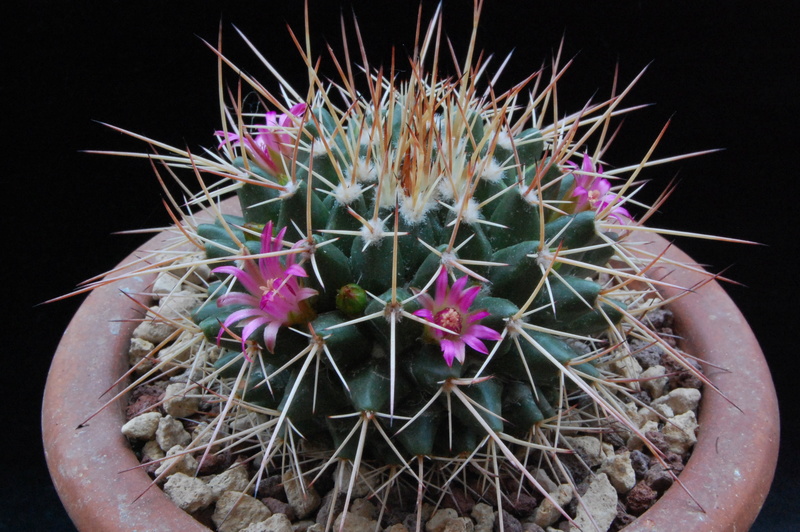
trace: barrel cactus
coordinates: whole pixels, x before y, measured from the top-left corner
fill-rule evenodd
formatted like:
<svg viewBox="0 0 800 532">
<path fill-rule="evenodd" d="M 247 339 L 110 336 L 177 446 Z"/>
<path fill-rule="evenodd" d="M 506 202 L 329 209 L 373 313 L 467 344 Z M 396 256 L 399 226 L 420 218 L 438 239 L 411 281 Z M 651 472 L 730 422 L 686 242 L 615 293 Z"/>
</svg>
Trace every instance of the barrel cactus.
<svg viewBox="0 0 800 532">
<path fill-rule="evenodd" d="M 392 488 L 409 481 L 417 488 L 417 501 L 439 498 L 473 474 L 489 484 L 498 507 L 503 496 L 498 471 L 505 471 L 555 504 L 535 473 L 536 466 L 558 469 L 559 456 L 571 452 L 563 436 L 610 430 L 640 434 L 625 405 L 635 401 L 638 382 L 626 380 L 631 338 L 658 345 L 692 372 L 682 353 L 647 327 L 646 312 L 663 304 L 655 281 L 646 275 L 662 259 L 637 250 L 651 210 L 634 199 L 641 171 L 658 162 L 647 157 L 631 167 L 608 170 L 603 158 L 614 117 L 630 110 L 621 106 L 628 89 L 566 116 L 558 115 L 555 93 L 561 67 L 541 71 L 499 95 L 471 49 L 457 77 L 443 79 L 425 67 L 438 52 L 438 12 L 401 78 L 393 71 L 368 69 L 357 83 L 349 57 L 337 64 L 341 81 L 327 84 L 304 53 L 310 74 L 308 91 L 297 91 L 281 80 L 278 94 L 239 72 L 256 106 L 243 103 L 240 91 L 223 105 L 226 121 L 216 133 L 216 148 L 199 155 L 144 139 L 161 152 L 144 154 L 172 169 L 188 169 L 200 178 L 203 190 L 187 202 L 192 211 L 179 222 L 182 246 L 135 271 L 172 271 L 185 281 L 202 268 L 211 269 L 202 297 L 190 315 L 170 319 L 180 333 L 172 346 L 160 346 L 137 383 L 161 372 L 188 371 L 187 390 L 215 406 L 205 431 L 191 445 L 205 457 L 222 449 L 247 449 L 254 457 L 258 478 L 275 469 L 292 472 L 307 486 L 336 462 L 352 462 L 349 477 L 336 480 L 351 487 L 363 479 L 384 504 Z M 238 209 L 223 213 L 218 200 L 238 196 Z"/>
</svg>

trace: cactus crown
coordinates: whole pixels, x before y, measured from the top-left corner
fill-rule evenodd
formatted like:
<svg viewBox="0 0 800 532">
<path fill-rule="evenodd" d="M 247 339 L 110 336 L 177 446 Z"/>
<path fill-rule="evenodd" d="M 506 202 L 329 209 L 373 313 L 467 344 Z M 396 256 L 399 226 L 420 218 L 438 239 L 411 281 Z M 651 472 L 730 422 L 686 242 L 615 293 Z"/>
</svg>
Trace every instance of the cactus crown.
<svg viewBox="0 0 800 532">
<path fill-rule="evenodd" d="M 187 215 L 180 224 L 182 241 L 191 245 L 156 262 L 158 271 L 171 271 L 204 292 L 190 318 L 179 320 L 179 339 L 152 354 L 157 363 L 138 382 L 175 367 L 188 368 L 187 388 L 218 405 L 205 435 L 194 444 L 206 453 L 243 442 L 258 446 L 259 475 L 273 467 L 290 469 L 309 483 L 336 460 L 354 461 L 354 475 L 371 470 L 370 486 L 382 498 L 403 472 L 420 486 L 419 496 L 438 498 L 468 465 L 480 462 L 489 483 L 500 481 L 485 471 L 509 469 L 549 499 L 523 458 L 534 453 L 553 468 L 564 448 L 563 436 L 615 427 L 638 433 L 623 409 L 638 385 L 625 382 L 624 362 L 631 354 L 628 336 L 659 345 L 681 362 L 685 356 L 646 327 L 645 312 L 662 304 L 655 281 L 644 276 L 661 258 L 636 249 L 650 210 L 633 199 L 640 170 L 659 162 L 646 158 L 632 167 L 606 171 L 602 159 L 610 138 L 608 131 L 629 89 L 567 116 L 557 116 L 555 86 L 563 71 L 555 61 L 551 73 L 541 70 L 501 95 L 495 94 L 484 64 L 474 61 L 472 49 L 452 80 L 437 77 L 440 14 L 436 13 L 401 80 L 394 69 L 367 71 L 360 93 L 349 61 L 335 64 L 342 76 L 338 83 L 324 84 L 304 52 L 310 75 L 308 98 L 283 83 L 280 98 L 249 77 L 240 75 L 261 104 L 258 113 L 246 113 L 240 96 L 225 106 L 226 121 L 217 135 L 218 151 L 201 157 L 167 146 L 168 154 L 151 156 L 172 168 L 187 168 L 214 181 L 188 203 L 212 216 L 211 222 Z M 223 215 L 217 199 L 236 194 L 241 213 Z M 439 487 L 428 481 L 423 460 L 443 473 Z M 207 281 L 191 281 L 193 272 L 213 268 Z M 175 355 L 190 350 L 193 363 Z"/>
</svg>

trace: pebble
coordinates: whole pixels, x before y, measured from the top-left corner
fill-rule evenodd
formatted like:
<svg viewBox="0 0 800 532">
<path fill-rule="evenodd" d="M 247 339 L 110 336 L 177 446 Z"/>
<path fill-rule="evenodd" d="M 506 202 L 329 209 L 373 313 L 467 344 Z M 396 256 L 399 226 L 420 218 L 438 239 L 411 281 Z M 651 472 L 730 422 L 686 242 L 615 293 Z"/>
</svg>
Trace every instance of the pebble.
<svg viewBox="0 0 800 532">
<path fill-rule="evenodd" d="M 141 451 L 142 457 L 143 462 L 148 461 L 158 460 L 165 457 L 166 453 L 162 450 L 155 440 L 150 440 L 144 444 Z"/>
<path fill-rule="evenodd" d="M 541 527 L 546 527 L 551 525 L 557 521 L 563 516 L 555 505 L 547 499 L 543 499 L 539 506 L 536 510 L 533 517 L 533 522 Z M 573 498 L 573 488 L 568 484 L 561 484 L 554 491 L 548 492 L 562 510 Z"/>
<path fill-rule="evenodd" d="M 517 516 L 529 516 L 534 512 L 538 504 L 536 498 L 524 492 L 511 491 L 509 494 L 507 510 L 508 510 Z"/>
<path fill-rule="evenodd" d="M 631 347 L 636 350 L 633 356 L 643 368 L 648 369 L 661 363 L 662 357 L 662 351 L 659 346 L 655 345 L 644 347 L 646 345 L 643 342 L 631 343 Z"/>
<path fill-rule="evenodd" d="M 460 517 L 455 519 L 451 519 L 447 521 L 444 528 L 442 532 L 474 532 L 475 528 L 473 521 L 467 517 Z"/>
<path fill-rule="evenodd" d="M 159 296 L 164 296 L 178 290 L 180 285 L 180 280 L 176 277 L 168 272 L 163 272 L 158 275 L 151 291 Z"/>
<path fill-rule="evenodd" d="M 311 528 L 317 526 L 313 520 L 307 520 L 295 521 L 291 516 L 287 514 L 287 517 L 292 521 L 292 532 L 307 532 L 312 531 L 317 529 L 315 528 Z"/>
<path fill-rule="evenodd" d="M 347 532 L 374 532 L 378 526 L 377 522 L 363 516 L 351 513 L 349 512 L 339 514 L 334 522 L 333 530 L 344 530 Z M 340 528 L 342 524 L 344 518 L 344 527 Z"/>
<path fill-rule="evenodd" d="M 672 357 L 667 357 L 664 364 L 667 369 L 668 373 L 673 373 L 670 377 L 670 386 L 675 389 L 680 388 L 692 388 L 701 389 L 703 382 L 692 373 L 685 369 L 683 365 L 672 359 Z M 702 371 L 700 365 L 696 362 L 688 358 L 684 361 L 699 371 Z"/>
<path fill-rule="evenodd" d="M 322 499 L 319 510 L 316 515 L 316 524 L 327 525 L 330 515 L 336 515 L 343 510 L 345 495 L 331 490 Z"/>
<path fill-rule="evenodd" d="M 319 508 L 321 501 L 319 494 L 313 486 L 303 486 L 299 480 L 290 470 L 283 474 L 282 479 L 288 502 L 294 511 L 298 519 L 303 519 Z"/>
<path fill-rule="evenodd" d="M 192 428 L 191 435 L 192 441 L 197 445 L 206 445 L 210 443 L 213 436 L 213 429 L 209 429 L 209 424 L 206 422 L 200 422 Z M 217 439 L 223 436 L 217 434 Z M 217 448 L 220 446 L 216 445 L 211 448 Z"/>
<path fill-rule="evenodd" d="M 636 484 L 636 476 L 631 462 L 630 451 L 625 451 L 618 454 L 608 457 L 602 464 L 599 471 L 607 474 L 610 482 L 620 495 L 626 493 Z"/>
<path fill-rule="evenodd" d="M 187 512 L 192 513 L 208 506 L 213 502 L 213 493 L 210 487 L 206 483 L 199 479 L 182 473 L 177 473 L 169 477 L 163 489 L 166 494 L 173 502 L 177 506 Z"/>
<path fill-rule="evenodd" d="M 650 462 L 650 458 L 641 451 L 631 451 L 630 453 L 631 463 L 637 478 L 637 480 L 641 480 L 647 473 Z"/>
<path fill-rule="evenodd" d="M 272 475 L 260 480 L 262 481 L 258 484 L 257 495 L 260 498 L 272 497 L 281 500 L 286 501 L 286 494 L 282 483 L 282 479 L 280 475 Z"/>
<path fill-rule="evenodd" d="M 241 532 L 294 532 L 294 530 L 291 522 L 286 515 L 277 513 L 262 521 L 250 525 L 242 530 Z"/>
<path fill-rule="evenodd" d="M 471 516 L 474 520 L 476 524 L 475 528 L 475 532 L 491 532 L 493 529 L 495 517 L 495 513 L 492 507 L 485 503 L 478 503 L 473 506 L 471 513 Z"/>
<path fill-rule="evenodd" d="M 184 447 L 180 445 L 176 445 L 166 452 L 166 457 L 155 471 L 156 477 L 164 474 L 168 477 L 178 473 L 183 473 L 189 475 L 194 475 L 198 468 L 198 462 L 190 453 L 186 453 Z"/>
<path fill-rule="evenodd" d="M 657 430 L 654 430 L 645 432 L 645 436 L 649 441 L 651 445 L 663 453 L 669 452 L 668 445 L 666 441 L 663 433 Z"/>
<path fill-rule="evenodd" d="M 236 464 L 221 473 L 212 477 L 208 483 L 215 494 L 215 498 L 219 498 L 225 491 L 234 491 L 241 492 L 245 491 L 249 483 L 249 479 L 246 467 L 240 464 Z"/>
<path fill-rule="evenodd" d="M 669 378 L 665 376 L 667 371 L 663 365 L 653 365 L 648 368 L 640 375 L 641 381 L 641 388 L 648 393 L 654 399 L 659 398 L 664 395 L 664 391 L 669 382 Z"/>
<path fill-rule="evenodd" d="M 570 524 L 570 532 L 576 532 L 580 530 L 594 530 L 591 516 L 601 532 L 607 531 L 617 514 L 617 492 L 610 482 L 606 473 L 599 473 L 590 480 L 588 489 L 582 498 L 584 505 L 578 505 L 574 520 L 578 527 Z"/>
<path fill-rule="evenodd" d="M 641 451 L 645 447 L 643 441 L 638 434 L 631 434 L 627 441 L 626 446 L 629 450 L 637 450 Z M 651 431 L 658 431 L 658 423 L 655 421 L 646 421 L 639 429 L 641 434 Z"/>
<path fill-rule="evenodd" d="M 143 373 L 152 368 L 154 364 L 151 359 L 146 362 L 140 363 L 154 349 L 155 345 L 149 341 L 135 337 L 131 339 L 131 343 L 128 352 L 128 357 L 129 365 L 133 367 L 135 366 L 137 374 Z"/>
<path fill-rule="evenodd" d="M 127 438 L 135 440 L 151 440 L 155 437 L 156 431 L 159 425 L 159 422 L 162 417 L 160 413 L 156 412 L 150 412 L 136 416 L 123 425 L 121 431 Z"/>
<path fill-rule="evenodd" d="M 172 293 L 168 299 L 164 299 L 164 303 L 150 308 L 150 318 L 139 324 L 132 334 L 133 338 L 138 338 L 148 341 L 156 346 L 166 340 L 177 328 L 166 320 L 178 321 L 182 319 L 187 319 L 198 303 L 198 293 L 184 290 Z"/>
<path fill-rule="evenodd" d="M 676 388 L 664 396 L 659 398 L 652 405 L 661 404 L 665 404 L 669 406 L 676 415 L 683 414 L 690 411 L 695 411 L 698 407 L 701 396 L 700 390 L 693 388 Z"/>
<path fill-rule="evenodd" d="M 150 307 L 150 319 L 147 319 L 138 325 L 132 334 L 132 337 L 141 339 L 155 345 L 159 344 L 168 338 L 175 329 L 173 325 L 164 322 L 160 320 L 156 320 L 154 317 L 159 311 L 159 306 Z"/>
<path fill-rule="evenodd" d="M 532 522 L 523 522 L 522 525 L 522 531 L 525 532 L 545 532 L 545 529 L 538 525 Z"/>
<path fill-rule="evenodd" d="M 197 345 L 192 342 L 192 332 L 189 330 L 184 330 L 173 343 L 159 351 L 157 360 L 169 365 L 184 364 L 189 362 L 190 357 L 194 357 L 192 363 L 188 364 L 184 373 L 170 377 L 171 382 L 180 382 L 185 383 L 190 381 L 192 375 L 196 375 L 198 379 L 202 374 L 199 367 L 203 365 L 204 353 L 207 351 L 203 350 L 198 352 Z"/>
<path fill-rule="evenodd" d="M 251 525 L 267 519 L 271 516 L 271 512 L 262 502 L 247 494 L 235 491 L 226 491 L 218 500 L 213 514 L 212 519 L 217 528 L 217 532 L 237 532 Z"/>
<path fill-rule="evenodd" d="M 290 505 L 286 502 L 271 498 L 266 498 L 262 500 L 272 512 L 274 514 L 282 514 L 287 516 L 291 522 L 297 520 L 293 510 Z M 305 528 L 306 528 L 315 522 L 307 519 Z"/>
<path fill-rule="evenodd" d="M 538 483 L 539 482 L 543 489 L 549 493 L 555 490 L 558 486 L 549 476 L 543 469 L 538 469 L 532 474 Z"/>
<path fill-rule="evenodd" d="M 601 464 L 604 458 L 604 454 L 600 440 L 593 436 L 579 436 L 577 437 L 567 437 L 565 438 L 571 446 L 590 467 L 593 467 Z"/>
<path fill-rule="evenodd" d="M 360 498 L 367 497 L 371 492 L 371 488 L 365 479 L 368 472 L 362 465 L 360 468 L 351 492 L 351 498 Z M 334 478 L 341 478 L 342 480 L 339 486 L 339 490 L 342 494 L 347 492 L 352 472 L 352 463 L 347 460 L 340 460 L 334 473 Z"/>
<path fill-rule="evenodd" d="M 644 477 L 644 482 L 650 487 L 658 493 L 662 493 L 671 487 L 674 480 L 670 472 L 666 471 L 660 463 L 655 462 L 651 468 L 649 469 Z"/>
<path fill-rule="evenodd" d="M 645 421 L 639 411 L 640 410 L 639 406 L 635 403 L 631 401 L 623 405 L 623 414 L 625 415 L 632 425 L 638 427 L 642 425 Z"/>
<path fill-rule="evenodd" d="M 366 499 L 359 498 L 352 501 L 349 508 L 350 513 L 364 517 L 371 520 L 376 520 L 378 513 L 378 508 L 371 502 Z"/>
<path fill-rule="evenodd" d="M 184 265 L 190 265 L 184 268 L 176 268 L 171 270 L 172 274 L 178 278 L 183 278 L 185 275 L 187 281 L 201 286 L 205 285 L 207 281 L 211 279 L 212 275 L 210 267 L 206 264 L 190 264 L 205 259 L 205 254 L 194 254 L 179 258 L 178 260 L 174 261 L 173 266 Z"/>
<path fill-rule="evenodd" d="M 171 293 L 169 298 L 162 299 L 158 307 L 158 315 L 166 319 L 178 321 L 182 319 L 188 319 L 192 311 L 197 307 L 200 300 L 197 292 L 188 290 L 181 290 L 181 291 Z"/>
<path fill-rule="evenodd" d="M 682 455 L 689 451 L 697 441 L 695 433 L 698 425 L 694 411 L 689 411 L 671 418 L 669 423 L 665 424 L 663 431 L 664 438 L 668 446 L 668 450 Z"/>
<path fill-rule="evenodd" d="M 162 450 L 167 451 L 177 445 L 181 445 L 185 446 L 191 442 L 191 436 L 184 428 L 181 422 L 168 415 L 160 419 L 156 432 L 156 440 Z"/>
<path fill-rule="evenodd" d="M 614 359 L 608 363 L 609 368 L 617 374 L 627 378 L 636 379 L 642 372 L 642 367 L 634 356 L 625 356 L 623 357 Z"/>
<path fill-rule="evenodd" d="M 458 513 L 453 508 L 442 508 L 434 512 L 425 525 L 426 532 L 443 532 L 446 526 L 446 522 L 450 519 L 454 519 L 458 517 Z"/>
<path fill-rule="evenodd" d="M 501 512 L 497 512 L 495 522 L 495 531 L 514 532 L 522 532 L 522 525 L 519 520 L 504 510 Z M 501 517 L 503 521 L 501 529 L 500 522 Z"/>
<path fill-rule="evenodd" d="M 162 383 L 148 385 L 143 385 L 135 389 L 131 397 L 131 401 L 128 405 L 125 410 L 126 419 L 130 419 L 145 412 L 154 412 L 159 411 L 160 402 L 163 396 L 166 385 Z"/>
<path fill-rule="evenodd" d="M 175 383 L 167 386 L 163 406 L 166 413 L 175 418 L 180 418 L 187 417 L 197 412 L 200 402 L 200 398 L 192 395 L 193 390 L 187 390 L 187 384 Z"/>
<path fill-rule="evenodd" d="M 459 489 L 448 491 L 441 503 L 442 507 L 447 507 L 455 509 L 460 515 L 466 515 L 470 513 L 475 504 L 475 501 L 469 493 Z M 515 505 L 524 504 L 524 501 L 518 500 L 515 499 L 510 502 Z"/>
<path fill-rule="evenodd" d="M 653 505 L 657 497 L 657 493 L 643 481 L 641 481 L 626 495 L 627 508 L 628 512 L 633 515 L 640 515 L 643 513 Z"/>
<path fill-rule="evenodd" d="M 675 414 L 671 407 L 663 402 L 659 404 L 654 404 L 648 407 L 644 407 L 638 412 L 644 421 L 653 421 L 657 423 L 663 420 L 673 417 Z"/>
</svg>

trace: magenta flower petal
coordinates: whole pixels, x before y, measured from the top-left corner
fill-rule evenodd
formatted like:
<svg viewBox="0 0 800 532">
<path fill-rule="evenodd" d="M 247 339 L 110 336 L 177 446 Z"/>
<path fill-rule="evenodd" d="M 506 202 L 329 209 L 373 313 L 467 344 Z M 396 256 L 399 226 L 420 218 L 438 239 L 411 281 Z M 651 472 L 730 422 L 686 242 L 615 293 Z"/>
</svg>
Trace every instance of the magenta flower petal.
<svg viewBox="0 0 800 532">
<path fill-rule="evenodd" d="M 447 272 L 445 268 L 441 268 L 435 284 L 436 284 L 436 293 L 434 302 L 436 306 L 442 306 L 446 303 L 446 299 L 448 295 L 448 289 L 449 283 L 447 275 Z"/>
<path fill-rule="evenodd" d="M 469 316 L 469 322 L 472 323 L 479 321 L 484 318 L 490 315 L 491 314 L 487 311 L 481 311 L 473 313 Z"/>
<path fill-rule="evenodd" d="M 262 316 L 251 320 L 247 322 L 243 329 L 242 334 L 242 350 L 245 351 L 247 339 L 249 339 L 260 327 L 264 325 L 268 325 L 276 322 L 270 322 L 266 316 Z"/>
<path fill-rule="evenodd" d="M 496 331 L 495 330 L 485 326 L 476 324 L 470 327 L 470 334 L 475 336 L 477 338 L 495 341 L 499 341 L 502 337 L 501 334 Z"/>
<path fill-rule="evenodd" d="M 219 297 L 217 301 L 217 306 L 238 305 L 244 305 L 252 307 L 258 307 L 260 299 L 250 294 L 245 294 L 236 292 L 232 292 Z"/>
<path fill-rule="evenodd" d="M 488 354 L 488 349 L 482 341 L 476 337 L 471 335 L 464 335 L 462 338 L 464 343 L 472 348 L 477 351 L 483 354 Z"/>
<path fill-rule="evenodd" d="M 609 212 L 608 217 L 613 219 L 623 225 L 630 223 L 632 221 L 632 217 L 627 209 L 618 204 L 619 202 L 619 196 L 608 192 L 604 197 L 597 211 L 603 211 L 610 205 L 614 205 Z"/>
<path fill-rule="evenodd" d="M 456 359 L 463 364 L 465 357 L 464 343 L 460 341 L 454 341 L 446 339 L 442 339 L 440 343 L 444 358 L 448 366 L 452 366 L 453 360 Z"/>
<path fill-rule="evenodd" d="M 281 326 L 280 322 L 274 321 L 268 324 L 264 331 L 263 337 L 265 345 L 269 352 L 274 352 L 277 336 L 279 330 Z"/>
<path fill-rule="evenodd" d="M 220 273 L 234 276 L 243 286 L 246 290 L 252 294 L 258 292 L 259 288 L 257 281 L 251 273 L 232 266 L 221 266 L 213 270 L 213 273 Z M 226 297 L 225 295 L 220 297 Z"/>
<path fill-rule="evenodd" d="M 470 308 L 480 291 L 480 286 L 474 286 L 464 292 L 463 292 L 457 303 L 460 307 L 465 308 Z M 467 279 L 466 275 L 461 279 Z"/>
<path fill-rule="evenodd" d="M 299 277 L 308 277 L 308 275 L 303 268 L 299 265 L 294 264 L 286 268 L 285 272 L 287 275 L 291 275 Z"/>
<path fill-rule="evenodd" d="M 434 317 L 432 312 L 430 310 L 426 309 L 421 309 L 419 310 L 414 312 L 413 314 L 419 317 L 421 317 L 429 321 L 433 321 Z"/>
</svg>

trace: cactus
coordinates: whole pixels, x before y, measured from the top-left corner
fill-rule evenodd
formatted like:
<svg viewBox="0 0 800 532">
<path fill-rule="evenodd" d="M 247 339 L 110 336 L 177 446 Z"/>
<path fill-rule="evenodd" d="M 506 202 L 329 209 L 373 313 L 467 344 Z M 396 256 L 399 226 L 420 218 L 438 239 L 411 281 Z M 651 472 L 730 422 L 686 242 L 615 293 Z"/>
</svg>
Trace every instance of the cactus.
<svg viewBox="0 0 800 532">
<path fill-rule="evenodd" d="M 631 356 L 627 334 L 659 345 L 693 371 L 679 352 L 646 327 L 644 313 L 661 305 L 656 282 L 644 276 L 661 259 L 637 252 L 636 235 L 645 234 L 650 210 L 632 199 L 639 171 L 657 161 L 644 160 L 631 171 L 605 172 L 601 159 L 607 145 L 605 134 L 627 91 L 548 124 L 559 68 L 524 104 L 525 82 L 502 94 L 480 89 L 485 69 L 468 61 L 458 79 L 441 79 L 425 71 L 423 59 L 413 59 L 404 82 L 380 70 L 368 71 L 363 94 L 346 74 L 339 85 L 324 86 L 308 57 L 310 96 L 305 99 L 285 84 L 282 99 L 241 73 L 261 101 L 261 112 L 247 115 L 238 101 L 227 103 L 227 122 L 217 134 L 219 154 L 201 157 L 173 147 L 167 155 L 148 155 L 168 165 L 221 179 L 189 202 L 215 215 L 207 224 L 185 216 L 181 230 L 191 249 L 156 263 L 159 270 L 182 271 L 184 280 L 201 265 L 213 268 L 204 299 L 180 328 L 195 344 L 193 363 L 176 362 L 161 352 L 158 364 L 138 382 L 176 365 L 201 371 L 187 386 L 218 404 L 218 413 L 194 447 L 208 454 L 218 445 L 233 447 L 242 442 L 258 447 L 259 475 L 276 466 L 293 470 L 309 484 L 336 461 L 353 461 L 353 478 L 366 468 L 378 474 L 369 483 L 382 500 L 401 472 L 418 484 L 418 499 L 442 496 L 466 466 L 479 462 L 501 505 L 498 469 L 509 470 L 555 504 L 531 471 L 525 456 L 537 454 L 552 465 L 564 451 L 563 434 L 605 429 L 609 424 L 639 434 L 623 408 L 638 384 L 622 384 L 610 363 Z M 238 197 L 240 215 L 220 214 L 216 200 L 232 193 Z M 438 11 L 415 58 L 433 54 Z M 432 483 L 424 468 L 441 470 L 442 485 Z M 230 420 L 250 416 L 248 428 L 231 428 Z"/>
</svg>

